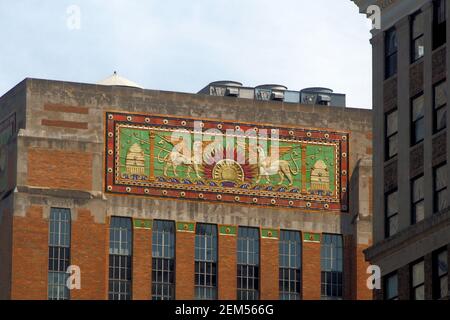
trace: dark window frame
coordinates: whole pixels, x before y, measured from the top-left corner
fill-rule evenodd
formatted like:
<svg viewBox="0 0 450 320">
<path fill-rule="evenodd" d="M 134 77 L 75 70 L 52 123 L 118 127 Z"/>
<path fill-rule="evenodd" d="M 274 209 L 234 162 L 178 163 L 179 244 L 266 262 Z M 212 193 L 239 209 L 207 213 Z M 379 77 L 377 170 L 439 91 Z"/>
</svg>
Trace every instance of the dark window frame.
<svg viewBox="0 0 450 320">
<path fill-rule="evenodd" d="M 396 108 L 386 113 L 385 114 L 385 161 L 395 158 L 398 154 L 398 109 Z M 388 126 L 389 122 L 388 120 L 390 116 L 395 113 L 396 113 L 397 117 L 397 130 L 389 134 Z M 391 155 L 390 152 L 391 140 L 392 138 L 396 138 L 397 144 L 397 151 L 396 153 Z"/>
<path fill-rule="evenodd" d="M 415 224 L 423 220 L 424 217 L 418 221 L 417 216 L 417 209 L 418 205 L 422 204 L 423 206 L 425 205 L 424 186 L 424 176 L 423 174 L 421 175 L 416 177 L 411 180 L 411 189 L 410 187 L 411 195 L 411 224 Z M 415 188 L 416 184 L 414 183 L 418 181 L 419 180 L 423 181 L 422 182 L 422 191 L 421 198 L 415 199 Z M 424 207 L 423 210 L 424 212 Z"/>
<path fill-rule="evenodd" d="M 280 300 L 300 300 L 302 297 L 302 249 L 301 232 L 292 230 L 280 230 L 279 243 L 279 294 Z"/>
<path fill-rule="evenodd" d="M 410 292 L 411 296 L 411 300 L 418 300 L 417 297 L 417 290 L 421 288 L 423 289 L 423 299 L 420 300 L 426 299 L 425 298 L 425 289 L 426 291 L 425 284 L 425 263 L 424 259 L 420 259 L 410 264 L 410 288 L 411 288 Z M 423 267 L 423 273 L 422 271 L 423 277 L 422 282 L 417 283 L 419 284 L 414 284 L 414 267 L 415 267 L 421 264 Z"/>
<path fill-rule="evenodd" d="M 395 27 L 393 27 L 385 32 L 385 50 L 384 54 L 385 68 L 385 79 L 388 79 L 396 74 L 398 69 L 398 61 L 397 63 L 398 55 L 398 51 L 397 32 Z M 391 40 L 391 35 L 394 42 L 392 49 L 388 41 Z"/>
<path fill-rule="evenodd" d="M 448 256 L 449 258 L 448 248 L 444 247 L 434 252 L 432 260 L 433 262 L 433 299 L 442 299 L 448 296 L 449 292 L 449 283 L 448 279 L 449 275 L 449 261 Z M 439 257 L 443 254 L 445 255 L 446 263 L 446 272 L 440 274 L 439 265 Z M 444 282 L 444 285 L 446 285 L 446 292 L 444 296 L 441 290 L 441 282 Z"/>
<path fill-rule="evenodd" d="M 217 225 L 201 223 L 196 223 L 195 248 L 195 299 L 200 300 L 216 300 L 218 296 L 218 271 L 218 231 Z"/>
<path fill-rule="evenodd" d="M 425 99 L 424 94 L 423 92 L 410 99 L 410 122 L 411 142 L 411 146 L 414 146 L 424 141 L 425 135 Z M 420 98 L 422 98 L 423 102 L 422 109 L 422 114 L 416 119 L 414 119 L 414 102 Z M 420 124 L 422 129 L 422 136 L 419 140 L 418 138 L 417 133 L 417 128 L 418 124 Z"/>
<path fill-rule="evenodd" d="M 410 41 L 411 47 L 411 63 L 417 62 L 418 61 L 424 57 L 424 51 L 421 55 L 417 56 L 416 55 L 417 44 L 421 41 L 422 41 L 423 50 L 424 50 L 424 16 L 423 12 L 420 10 L 410 16 L 411 30 L 411 37 Z M 422 28 L 421 33 L 415 36 L 414 33 L 415 23 L 418 21 L 416 20 L 420 17 L 422 24 Z"/>
<path fill-rule="evenodd" d="M 321 241 L 321 300 L 342 300 L 344 297 L 344 250 L 344 240 L 342 234 L 333 234 L 323 233 Z"/>
<path fill-rule="evenodd" d="M 113 216 L 110 220 L 109 257 L 108 296 L 109 300 L 132 300 L 132 276 L 133 264 L 132 260 L 133 252 L 133 223 L 131 218 L 125 217 Z"/>
<path fill-rule="evenodd" d="M 398 233 L 398 218 L 399 214 L 398 197 L 398 189 L 395 189 L 385 194 L 385 200 L 384 198 L 385 206 L 385 237 L 388 238 Z M 389 200 L 389 196 L 394 195 L 392 194 L 397 193 L 397 205 L 396 203 L 397 208 L 396 212 L 389 215 L 389 210 L 388 206 Z M 397 230 L 396 232 L 391 234 L 390 227 L 389 229 L 390 222 L 392 218 L 397 218 Z"/>
<path fill-rule="evenodd" d="M 433 50 L 434 50 L 442 46 L 446 43 L 446 19 L 447 21 L 446 12 L 446 0 L 434 0 L 433 3 Z M 444 19 L 440 21 L 440 18 L 442 18 L 442 14 Z"/>
<path fill-rule="evenodd" d="M 436 90 L 439 86 L 444 85 L 446 90 L 447 82 L 447 80 L 442 80 L 433 86 L 433 133 L 435 134 L 442 131 L 446 129 L 447 125 L 446 117 L 447 109 L 447 101 L 441 105 L 437 105 L 436 98 Z M 445 125 L 441 127 L 439 127 L 438 120 L 438 112 L 442 110 L 444 110 L 445 118 Z"/>
<path fill-rule="evenodd" d="M 447 170 L 447 162 L 443 162 L 433 168 L 433 212 L 436 214 L 440 212 L 446 208 L 439 209 L 439 199 L 440 199 L 439 195 L 444 192 L 444 200 L 446 197 L 445 192 L 447 192 L 448 186 L 448 175 L 446 178 L 446 185 L 439 188 L 437 186 L 437 174 L 439 169 L 444 168 L 444 170 Z M 447 202 L 447 206 L 448 208 L 448 204 Z"/>
<path fill-rule="evenodd" d="M 153 220 L 152 237 L 152 300 L 175 300 L 176 270 L 176 225 L 175 221 L 165 220 Z"/>
<path fill-rule="evenodd" d="M 260 247 L 261 243 L 260 234 L 260 229 L 258 228 L 239 226 L 238 228 L 237 273 L 237 300 L 260 300 Z"/>
<path fill-rule="evenodd" d="M 399 298 L 399 289 L 398 291 L 399 285 L 398 276 L 398 272 L 395 271 L 387 275 L 383 278 L 383 283 L 384 289 L 383 291 L 385 300 L 398 300 Z M 389 280 L 393 278 L 395 277 L 396 282 L 396 294 L 392 296 L 388 296 L 389 290 L 390 289 L 389 284 L 390 283 Z"/>
<path fill-rule="evenodd" d="M 67 287 L 67 280 L 69 277 L 67 270 L 70 265 L 71 255 L 71 235 L 72 227 L 71 210 L 68 208 L 61 208 L 51 207 L 49 221 L 48 268 L 47 295 L 49 300 L 70 300 L 70 291 Z"/>
</svg>

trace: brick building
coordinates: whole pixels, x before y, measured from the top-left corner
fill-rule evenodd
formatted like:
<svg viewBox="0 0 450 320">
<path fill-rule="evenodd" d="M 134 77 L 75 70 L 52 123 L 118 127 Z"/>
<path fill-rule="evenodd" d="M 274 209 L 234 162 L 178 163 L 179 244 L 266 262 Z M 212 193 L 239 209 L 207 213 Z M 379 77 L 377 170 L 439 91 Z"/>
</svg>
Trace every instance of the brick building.
<svg viewBox="0 0 450 320">
<path fill-rule="evenodd" d="M 197 94 L 144 90 L 116 75 L 99 85 L 31 79 L 24 80 L 0 98 L 0 299 L 365 299 L 370 299 L 372 294 L 366 287 L 367 267 L 362 251 L 371 245 L 372 170 L 371 110 L 345 108 L 345 97 L 319 87 L 295 93 L 281 86 L 244 87 L 234 82 L 213 83 Z M 220 161 L 189 163 L 177 146 L 191 149 L 201 146 L 214 158 L 220 150 L 235 154 L 239 147 L 258 155 L 256 164 L 251 164 L 248 155 L 240 162 L 228 155 Z M 80 267 L 81 289 L 67 290 L 66 284 L 68 266 Z M 276 171 L 269 172 L 273 165 L 272 154 L 257 144 L 266 142 L 270 151 L 278 142 L 280 151 Z M 183 138 L 200 135 L 199 143 L 187 144 Z M 218 137 L 230 138 L 231 144 L 221 143 Z M 242 135 L 253 131 L 256 135 L 239 140 Z M 185 137 L 173 138 L 178 129 Z M 251 142 L 256 137 L 261 140 L 252 147 Z"/>
<path fill-rule="evenodd" d="M 449 41 L 450 25 L 446 21 L 450 12 L 449 0 L 383 1 L 354 0 L 362 13 L 366 13 L 369 5 L 377 5 L 380 9 L 381 29 L 372 29 L 373 64 L 374 148 L 374 198 L 380 200 L 374 202 L 374 214 L 373 231 L 374 245 L 366 251 L 366 257 L 372 263 L 380 266 L 383 278 L 382 288 L 376 292 L 377 299 L 448 299 L 450 283 L 448 273 L 450 234 L 450 222 L 448 177 L 450 168 L 448 164 L 450 144 L 448 125 L 450 115 L 447 111 L 447 95 L 449 91 L 448 68 L 450 56 L 446 46 Z"/>
</svg>

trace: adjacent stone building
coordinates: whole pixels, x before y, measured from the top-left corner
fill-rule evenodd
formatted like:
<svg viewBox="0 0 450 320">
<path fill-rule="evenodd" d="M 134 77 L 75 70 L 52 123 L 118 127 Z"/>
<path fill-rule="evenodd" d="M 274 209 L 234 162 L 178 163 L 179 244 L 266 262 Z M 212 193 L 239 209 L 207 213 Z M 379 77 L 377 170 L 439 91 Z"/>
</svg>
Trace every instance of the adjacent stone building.
<svg viewBox="0 0 450 320">
<path fill-rule="evenodd" d="M 450 145 L 448 126 L 450 115 L 447 111 L 447 95 L 449 91 L 448 68 L 450 56 L 447 49 L 450 33 L 448 21 L 450 6 L 449 0 L 382 1 L 354 0 L 362 13 L 369 12 L 370 16 L 381 23 L 381 29 L 373 29 L 371 42 L 373 47 L 373 67 L 374 193 L 374 220 L 373 227 L 374 245 L 366 251 L 366 257 L 373 264 L 380 266 L 383 278 L 381 290 L 376 291 L 377 299 L 449 299 L 449 285 L 448 268 L 450 236 L 450 224 L 448 176 L 450 168 L 448 164 Z M 374 5 L 381 9 L 381 16 L 377 17 L 377 11 Z"/>
<path fill-rule="evenodd" d="M 371 299 L 372 295 L 366 286 L 366 263 L 362 252 L 372 244 L 372 164 L 371 110 L 345 108 L 345 97 L 323 88 L 314 88 L 301 92 L 289 91 L 281 86 L 245 87 L 233 82 L 215 82 L 197 94 L 144 90 L 116 75 L 101 84 L 86 84 L 34 79 L 26 79 L 0 98 L 0 299 L 342 299 Z M 82 288 L 69 291 L 66 285 L 68 271 L 76 275 L 79 267 Z M 242 159 L 235 158 L 239 149 L 246 151 Z M 251 163 L 249 154 L 257 155 L 257 163 Z M 188 161 L 203 153 L 200 162 Z M 275 156 L 274 145 L 279 147 L 279 155 Z"/>
</svg>

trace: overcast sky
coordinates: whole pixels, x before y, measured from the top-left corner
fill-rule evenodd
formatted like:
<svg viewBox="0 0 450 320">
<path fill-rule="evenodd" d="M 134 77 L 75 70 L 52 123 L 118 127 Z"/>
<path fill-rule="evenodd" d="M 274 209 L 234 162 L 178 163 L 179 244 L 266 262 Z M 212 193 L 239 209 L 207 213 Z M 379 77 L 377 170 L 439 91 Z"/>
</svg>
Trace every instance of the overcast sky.
<svg viewBox="0 0 450 320">
<path fill-rule="evenodd" d="M 267 83 L 286 84 L 292 91 L 312 86 L 329 87 L 340 93 L 346 93 L 348 107 L 371 108 L 371 63 L 370 28 L 366 18 L 358 13 L 357 7 L 349 0 L 133 0 L 17 0 L 0 2 L 0 96 L 26 77 L 94 83 L 117 71 L 121 75 L 149 89 L 189 92 L 195 93 L 212 81 L 228 79 L 243 82 L 247 87 Z M 67 25 L 67 8 L 71 5 L 79 6 L 81 13 L 81 29 L 70 29 Z"/>
</svg>

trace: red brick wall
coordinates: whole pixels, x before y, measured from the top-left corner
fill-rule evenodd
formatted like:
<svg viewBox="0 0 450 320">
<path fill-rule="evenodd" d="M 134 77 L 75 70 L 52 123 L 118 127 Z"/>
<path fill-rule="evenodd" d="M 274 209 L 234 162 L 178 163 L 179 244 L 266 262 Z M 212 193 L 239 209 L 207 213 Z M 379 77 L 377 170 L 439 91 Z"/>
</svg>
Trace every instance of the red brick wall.
<svg viewBox="0 0 450 320">
<path fill-rule="evenodd" d="M 108 226 L 106 223 L 97 223 L 89 210 L 81 209 L 77 209 L 77 219 L 72 221 L 71 256 L 71 264 L 79 266 L 81 273 L 81 290 L 71 290 L 71 299 L 77 300 L 98 300 L 107 299 L 108 283 L 103 275 L 108 274 L 108 253 L 109 249 Z"/>
<path fill-rule="evenodd" d="M 262 300 L 278 300 L 279 298 L 279 243 L 277 239 L 269 239 L 261 238 L 261 257 L 260 268 L 261 272 L 260 276 L 261 290 L 260 295 Z"/>
<path fill-rule="evenodd" d="M 237 296 L 237 259 L 236 255 L 237 245 L 237 236 L 223 235 L 219 235 L 218 248 L 218 298 L 221 300 L 236 300 Z"/>
<path fill-rule="evenodd" d="M 351 299 L 355 299 L 357 293 L 356 290 L 356 260 L 355 262 L 356 255 L 354 243 L 353 236 L 349 235 L 345 235 L 343 238 L 343 246 L 344 244 L 343 252 L 344 256 L 343 265 L 343 298 L 348 300 Z"/>
<path fill-rule="evenodd" d="M 149 229 L 144 229 L 134 228 L 133 239 L 133 277 L 132 281 L 133 289 L 133 300 L 152 300 L 152 290 L 151 286 L 152 278 L 151 271 L 152 273 L 152 231 Z"/>
<path fill-rule="evenodd" d="M 39 206 L 32 206 L 27 211 L 26 217 L 21 217 L 15 216 L 13 220 L 13 246 L 12 279 L 12 288 L 11 299 L 22 299 L 47 300 L 47 284 L 48 262 L 48 220 L 43 218 L 43 208 Z"/>
<path fill-rule="evenodd" d="M 367 249 L 370 245 L 356 245 L 356 271 L 357 275 L 356 280 L 356 288 L 357 292 L 356 297 L 357 300 L 373 300 L 373 292 L 367 286 L 367 280 L 370 275 L 366 273 L 367 269 L 370 264 L 369 262 L 365 261 L 363 250 Z"/>
<path fill-rule="evenodd" d="M 178 300 L 183 300 L 194 299 L 194 281 L 195 261 L 194 263 L 195 255 L 195 233 L 187 232 L 177 232 L 176 237 L 176 266 L 175 270 L 176 292 L 175 298 Z"/>
<path fill-rule="evenodd" d="M 74 152 L 38 149 L 30 149 L 28 155 L 28 185 L 34 186 L 65 189 L 88 190 L 92 190 L 92 155 L 84 152 Z"/>
<path fill-rule="evenodd" d="M 302 277 L 303 283 L 303 300 L 319 300 L 321 297 L 321 263 L 320 259 L 321 247 L 320 243 L 308 242 L 303 242 L 303 273 Z"/>
<path fill-rule="evenodd" d="M 0 214 L 1 218 L 0 227 L 0 300 L 5 300 L 10 299 L 11 295 L 11 280 L 12 246 L 12 213 L 8 210 L 4 209 Z"/>
</svg>

